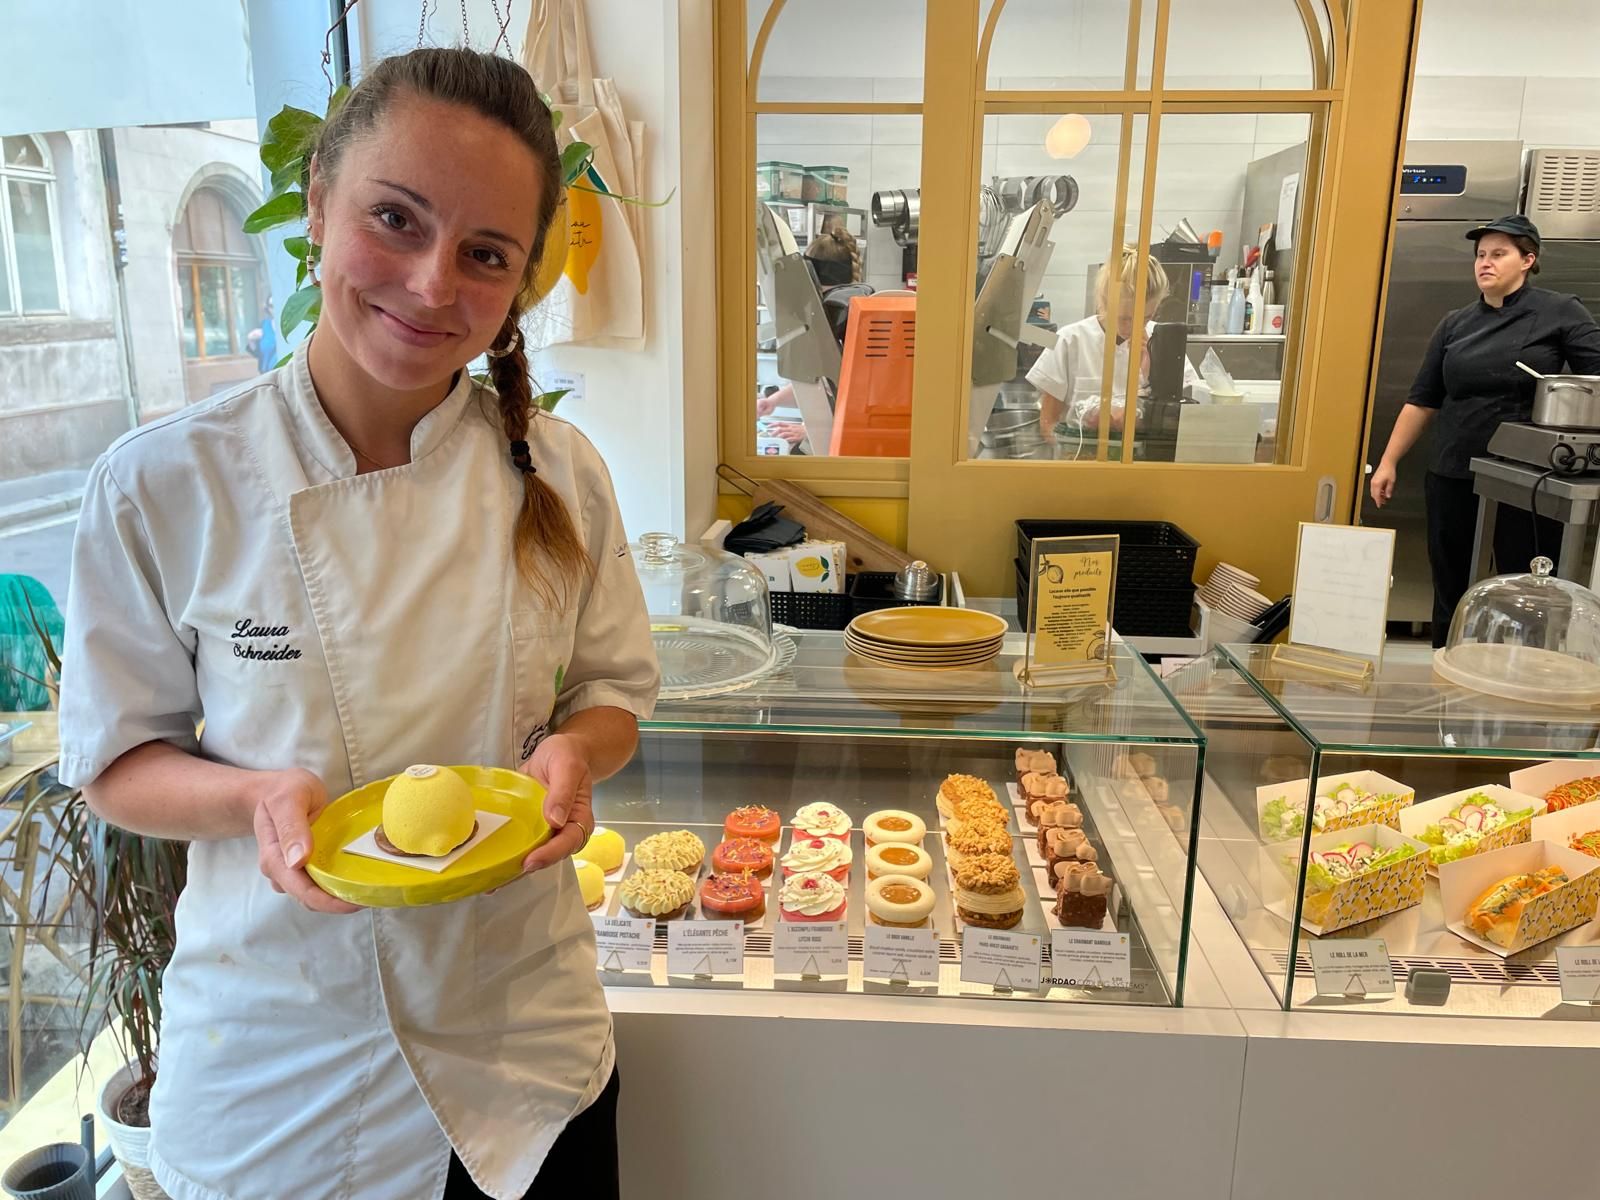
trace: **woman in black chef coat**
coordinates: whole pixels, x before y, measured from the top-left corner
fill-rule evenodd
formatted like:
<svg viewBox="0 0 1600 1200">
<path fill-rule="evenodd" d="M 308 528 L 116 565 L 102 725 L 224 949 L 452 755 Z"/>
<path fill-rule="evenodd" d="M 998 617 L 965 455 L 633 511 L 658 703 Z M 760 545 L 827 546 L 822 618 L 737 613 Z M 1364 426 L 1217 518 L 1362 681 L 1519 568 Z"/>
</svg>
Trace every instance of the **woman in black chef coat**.
<svg viewBox="0 0 1600 1200">
<path fill-rule="evenodd" d="M 1541 244 L 1537 228 L 1526 217 L 1511 214 L 1467 233 L 1476 244 L 1474 271 L 1481 299 L 1446 316 L 1437 328 L 1370 485 L 1374 502 L 1381 508 L 1392 498 L 1399 462 L 1437 418 L 1432 458 L 1425 481 L 1429 557 L 1434 589 L 1432 632 L 1435 648 L 1444 645 L 1455 608 L 1471 582 L 1473 545 L 1478 507 L 1470 466 L 1471 458 L 1487 455 L 1488 442 L 1501 423 L 1530 421 L 1535 381 L 1515 366 L 1519 360 L 1541 373 L 1600 374 L 1600 329 L 1579 299 L 1532 286 L 1528 277 L 1537 274 Z M 1538 547 L 1557 548 L 1561 534 L 1554 522 L 1503 505 L 1497 519 L 1493 549 L 1498 573 L 1525 572 Z"/>
</svg>

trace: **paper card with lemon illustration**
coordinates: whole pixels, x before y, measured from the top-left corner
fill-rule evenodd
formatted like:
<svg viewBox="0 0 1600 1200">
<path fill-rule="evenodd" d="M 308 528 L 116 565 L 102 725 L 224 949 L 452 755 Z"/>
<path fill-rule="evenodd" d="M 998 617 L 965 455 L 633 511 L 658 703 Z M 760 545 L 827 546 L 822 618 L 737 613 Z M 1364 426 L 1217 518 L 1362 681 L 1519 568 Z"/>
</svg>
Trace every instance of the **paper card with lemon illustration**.
<svg viewBox="0 0 1600 1200">
<path fill-rule="evenodd" d="M 450 902 L 502 886 L 519 876 L 523 858 L 552 835 L 543 815 L 544 787 L 519 771 L 471 766 L 448 767 L 419 764 L 396 776 L 375 781 L 334 800 L 312 825 L 313 849 L 306 870 L 321 888 L 340 899 L 371 907 L 407 907 Z"/>
</svg>

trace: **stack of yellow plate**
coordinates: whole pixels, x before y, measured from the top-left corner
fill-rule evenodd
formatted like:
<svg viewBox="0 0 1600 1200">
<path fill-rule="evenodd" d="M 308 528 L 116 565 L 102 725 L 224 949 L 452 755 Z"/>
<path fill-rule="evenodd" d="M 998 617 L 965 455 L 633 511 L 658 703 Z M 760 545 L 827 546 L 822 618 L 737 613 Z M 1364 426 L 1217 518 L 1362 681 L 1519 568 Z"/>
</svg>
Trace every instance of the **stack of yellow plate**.
<svg viewBox="0 0 1600 1200">
<path fill-rule="evenodd" d="M 913 606 L 878 610 L 857 616 L 845 630 L 845 648 L 860 658 L 877 665 L 902 669 L 968 669 L 989 662 L 1000 652 L 1007 626 L 1004 620 L 992 614 L 967 609 L 929 606 Z"/>
</svg>

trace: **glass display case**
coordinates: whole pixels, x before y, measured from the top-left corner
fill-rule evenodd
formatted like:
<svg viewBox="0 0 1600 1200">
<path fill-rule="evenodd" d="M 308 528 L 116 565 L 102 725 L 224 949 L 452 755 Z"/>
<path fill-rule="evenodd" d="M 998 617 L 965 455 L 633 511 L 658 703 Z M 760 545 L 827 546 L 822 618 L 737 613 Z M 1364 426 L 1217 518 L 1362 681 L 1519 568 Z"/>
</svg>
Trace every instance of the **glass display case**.
<svg viewBox="0 0 1600 1200">
<path fill-rule="evenodd" d="M 1600 875 L 1600 836 L 1584 837 L 1600 830 L 1600 805 L 1583 803 L 1600 794 L 1600 711 L 1519 702 L 1450 684 L 1427 662 L 1392 654 L 1366 682 L 1353 683 L 1274 661 L 1270 647 L 1226 646 L 1190 664 L 1166 681 L 1206 739 L 1197 865 L 1285 1009 L 1344 1004 L 1461 1015 L 1541 1016 L 1562 1010 L 1556 948 L 1594 943 Z M 1395 988 L 1318 986 L 1314 966 L 1335 963 L 1329 942 L 1377 938 L 1386 951 Z"/>
<path fill-rule="evenodd" d="M 837 632 L 795 633 L 795 657 L 742 691 L 715 697 L 664 701 L 641 729 L 641 749 L 626 771 L 595 788 L 596 819 L 622 837 L 626 861 L 608 873 L 594 908 L 602 979 L 609 985 L 680 986 L 1175 1005 L 1182 1002 L 1193 868 L 1194 815 L 1203 741 L 1140 657 L 1119 644 L 1109 681 L 1026 693 L 1012 675 L 1024 639 L 1009 634 L 999 658 L 977 670 L 891 670 L 851 657 Z M 756 907 L 730 882 L 708 886 L 714 862 L 735 878 L 773 862 Z M 718 849 L 728 832 L 777 845 Z M 1034 817 L 1018 785 L 1020 768 L 1030 768 Z M 678 871 L 693 882 L 692 894 L 674 879 L 644 872 Z M 922 887 L 885 884 L 900 872 Z M 1063 901 L 1049 879 L 1069 877 Z M 1004 828 L 996 838 L 991 820 L 1004 809 Z"/>
</svg>

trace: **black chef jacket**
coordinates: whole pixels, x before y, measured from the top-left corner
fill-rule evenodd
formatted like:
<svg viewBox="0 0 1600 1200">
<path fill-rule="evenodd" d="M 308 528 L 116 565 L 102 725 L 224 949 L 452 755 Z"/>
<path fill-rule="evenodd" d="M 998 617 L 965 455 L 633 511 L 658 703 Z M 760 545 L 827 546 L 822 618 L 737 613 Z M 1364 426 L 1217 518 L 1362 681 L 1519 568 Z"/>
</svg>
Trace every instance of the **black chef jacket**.
<svg viewBox="0 0 1600 1200">
<path fill-rule="evenodd" d="M 1568 368 L 1579 374 L 1600 374 L 1600 327 L 1576 297 L 1525 285 L 1496 308 L 1481 299 L 1446 316 L 1435 331 L 1408 398 L 1408 403 L 1441 411 L 1435 424 L 1433 472 L 1446 477 L 1471 478 L 1470 459 L 1485 455 L 1490 438 L 1502 422 L 1530 421 L 1536 381 L 1514 365 L 1520 360 L 1543 374 L 1557 374 Z"/>
</svg>

